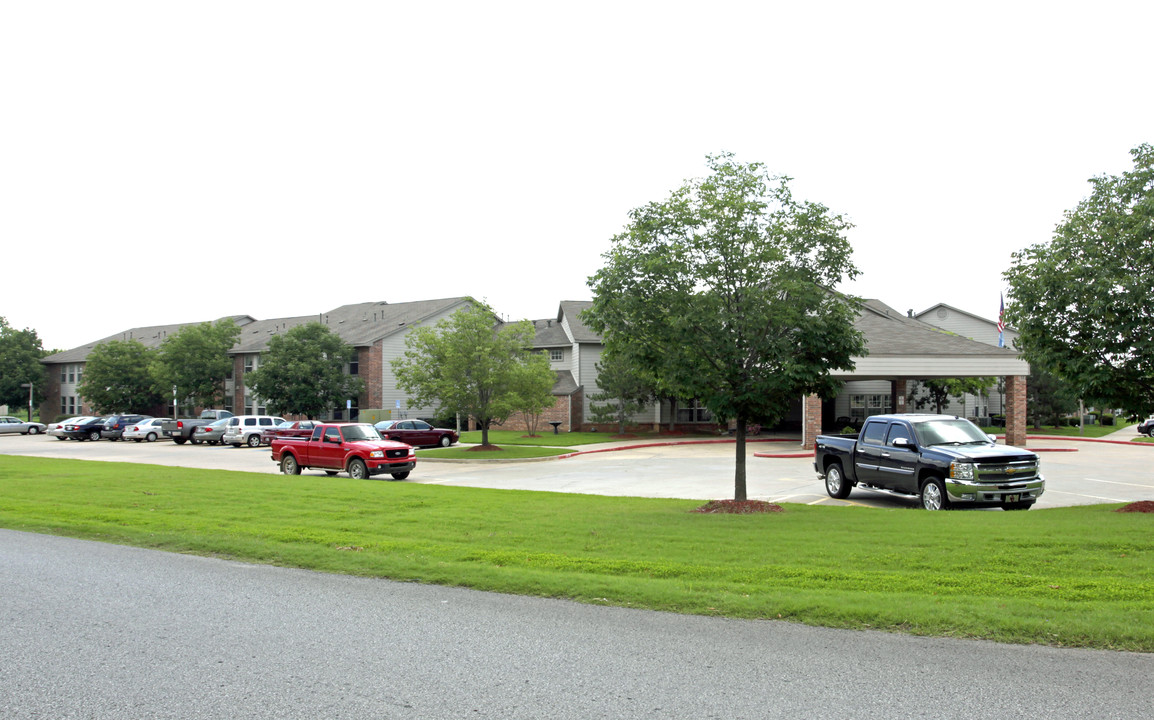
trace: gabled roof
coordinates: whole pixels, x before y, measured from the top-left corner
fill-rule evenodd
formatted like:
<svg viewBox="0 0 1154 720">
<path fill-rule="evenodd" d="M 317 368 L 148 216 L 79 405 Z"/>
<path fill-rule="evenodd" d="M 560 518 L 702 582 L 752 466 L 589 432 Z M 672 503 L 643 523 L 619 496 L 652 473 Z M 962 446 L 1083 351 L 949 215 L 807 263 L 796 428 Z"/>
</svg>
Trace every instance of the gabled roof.
<svg viewBox="0 0 1154 720">
<path fill-rule="evenodd" d="M 925 356 L 929 355 L 958 356 L 983 356 L 1017 358 L 1017 351 L 980 342 L 955 334 L 914 318 L 909 317 L 877 300 L 865 300 L 855 327 L 865 335 L 869 356 Z"/>
<path fill-rule="evenodd" d="M 230 350 L 230 354 L 259 353 L 266 349 L 268 341 L 272 336 L 309 322 L 319 322 L 326 326 L 346 343 L 354 347 L 363 347 L 451 310 L 456 306 L 461 306 L 474 301 L 469 296 L 442 299 L 397 303 L 378 301 L 346 305 L 315 315 L 258 321 L 243 329 L 239 342 Z"/>
<path fill-rule="evenodd" d="M 183 328 L 201 324 L 206 321 L 150 326 L 132 328 L 121 332 L 41 359 L 41 363 L 50 364 L 84 362 L 93 349 L 100 344 L 113 341 L 125 341 L 134 340 L 139 342 L 147 348 L 157 348 L 168 336 L 177 334 Z M 217 320 L 232 319 L 239 327 L 252 322 L 251 316 L 244 315 L 222 317 Z"/>
<path fill-rule="evenodd" d="M 551 392 L 555 396 L 568 396 L 576 393 L 580 389 L 575 380 L 571 372 L 567 370 L 556 371 L 556 380 Z"/>
<path fill-rule="evenodd" d="M 602 338 L 585 325 L 582 318 L 582 312 L 592 306 L 592 301 L 561 301 L 556 319 L 560 323 L 563 319 L 568 322 L 573 342 L 584 343 L 602 343 Z"/>
<path fill-rule="evenodd" d="M 997 321 L 988 319 L 944 303 L 939 303 L 922 311 L 914 314 L 914 318 L 921 319 L 927 316 L 941 308 L 943 308 L 951 312 L 963 315 L 993 327 L 997 327 Z M 1006 330 L 1014 330 L 1008 324 Z M 925 322 L 933 323 L 928 318 Z"/>
<path fill-rule="evenodd" d="M 546 348 L 567 347 L 573 345 L 561 323 L 550 318 L 531 321 L 534 327 L 535 333 L 532 347 L 542 349 Z"/>
</svg>

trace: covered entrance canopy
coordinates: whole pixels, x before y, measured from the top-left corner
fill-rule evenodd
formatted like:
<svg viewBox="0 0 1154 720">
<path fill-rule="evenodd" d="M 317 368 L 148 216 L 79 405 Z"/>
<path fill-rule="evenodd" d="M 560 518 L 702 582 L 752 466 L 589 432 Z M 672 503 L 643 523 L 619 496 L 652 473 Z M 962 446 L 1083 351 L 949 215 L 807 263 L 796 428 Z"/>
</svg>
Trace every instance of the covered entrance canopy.
<svg viewBox="0 0 1154 720">
<path fill-rule="evenodd" d="M 974 377 L 1004 377 L 1006 390 L 1006 443 L 1012 445 L 1024 445 L 1026 432 L 1026 382 L 1030 365 L 1019 357 L 1017 351 L 966 338 L 905 315 L 876 300 L 867 300 L 854 327 L 864 334 L 868 351 L 865 357 L 855 359 L 855 369 L 848 372 L 834 372 L 834 377 L 845 380 L 887 380 L 891 382 L 892 406 L 895 412 L 906 412 L 905 401 L 908 381 L 931 378 Z M 809 446 L 822 430 L 822 400 L 815 395 L 803 399 L 803 445 Z"/>
</svg>

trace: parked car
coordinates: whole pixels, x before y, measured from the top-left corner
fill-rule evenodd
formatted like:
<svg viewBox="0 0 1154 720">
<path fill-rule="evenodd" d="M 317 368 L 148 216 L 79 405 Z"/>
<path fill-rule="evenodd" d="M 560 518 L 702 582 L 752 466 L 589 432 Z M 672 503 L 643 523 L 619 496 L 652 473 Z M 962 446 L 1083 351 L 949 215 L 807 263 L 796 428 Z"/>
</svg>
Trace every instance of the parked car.
<svg viewBox="0 0 1154 720">
<path fill-rule="evenodd" d="M 191 441 L 195 444 L 205 443 L 211 445 L 217 445 L 221 443 L 221 439 L 225 431 L 229 418 L 223 418 L 214 421 L 206 425 L 200 425 L 195 427 Z"/>
<path fill-rule="evenodd" d="M 430 447 L 435 446 L 448 447 L 459 440 L 458 432 L 450 429 L 436 428 L 423 420 L 413 419 L 411 420 L 391 420 L 378 422 L 374 426 L 383 438 L 401 442 L 417 447 Z"/>
<path fill-rule="evenodd" d="M 217 409 L 204 409 L 197 418 L 170 419 L 162 425 L 162 431 L 165 437 L 170 437 L 176 444 L 181 445 L 191 440 L 195 444 L 200 440 L 195 431 L 197 427 L 208 425 L 214 421 L 233 417 L 233 413 L 227 410 Z"/>
<path fill-rule="evenodd" d="M 284 422 L 284 418 L 276 416 L 258 415 L 245 415 L 229 418 L 225 431 L 221 439 L 223 443 L 238 447 L 243 444 L 254 448 L 261 446 L 261 432 L 278 424 Z"/>
<path fill-rule="evenodd" d="M 138 442 L 144 441 L 153 442 L 163 436 L 160 424 L 168 418 L 147 418 L 134 424 L 123 432 L 123 439 Z"/>
<path fill-rule="evenodd" d="M 307 437 L 311 435 L 313 429 L 320 421 L 306 420 L 291 421 L 287 420 L 279 424 L 270 428 L 266 428 L 261 431 L 261 445 L 271 445 L 271 442 L 274 437 Z"/>
<path fill-rule="evenodd" d="M 37 422 L 23 421 L 16 417 L 8 416 L 0 416 L 0 433 L 16 433 L 28 435 L 36 435 L 44 432 L 48 429 L 45 424 Z"/>
<path fill-rule="evenodd" d="M 1139 423 L 1137 427 L 1137 432 L 1140 434 L 1147 435 L 1154 438 L 1154 415 Z"/>
<path fill-rule="evenodd" d="M 76 416 L 54 423 L 49 424 L 46 434 L 62 441 L 68 439 L 65 433 L 66 426 L 70 424 L 74 425 L 83 422 L 95 419 L 93 416 Z"/>
<path fill-rule="evenodd" d="M 63 433 L 66 438 L 70 439 L 74 439 L 82 441 L 87 440 L 97 441 L 101 439 L 103 427 L 105 422 L 111 416 L 105 416 L 101 417 L 94 417 L 66 425 Z"/>
<path fill-rule="evenodd" d="M 135 424 L 152 416 L 137 414 L 117 414 L 109 417 L 105 422 L 101 432 L 101 436 L 112 441 L 121 439 L 125 430 Z"/>
</svg>

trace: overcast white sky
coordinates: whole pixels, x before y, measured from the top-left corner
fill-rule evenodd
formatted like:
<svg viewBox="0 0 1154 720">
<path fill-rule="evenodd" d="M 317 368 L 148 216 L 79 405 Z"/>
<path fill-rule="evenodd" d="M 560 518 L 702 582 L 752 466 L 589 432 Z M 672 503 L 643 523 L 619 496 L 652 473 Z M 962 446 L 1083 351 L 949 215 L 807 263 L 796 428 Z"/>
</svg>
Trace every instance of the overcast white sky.
<svg viewBox="0 0 1154 720">
<path fill-rule="evenodd" d="M 795 197 L 824 203 L 856 224 L 849 236 L 863 277 L 841 289 L 919 311 L 942 302 L 994 319 L 1011 252 L 1049 239 L 1062 214 L 1089 193 L 1088 177 L 1131 169 L 1130 148 L 1154 140 L 1154 93 L 1150 89 L 1152 2 L 544 2 L 348 2 L 205 0 L 194 2 L 9 2 L 0 11 L 0 236 L 5 293 L 0 312 L 16 328 L 34 327 L 47 348 L 68 349 L 128 328 L 247 314 L 262 318 L 315 314 L 349 302 L 398 302 L 473 294 L 512 319 L 549 317 L 562 300 L 591 299 L 587 282 L 633 207 L 664 198 L 687 178 L 704 175 L 706 154 L 727 150 L 792 178 Z"/>
</svg>

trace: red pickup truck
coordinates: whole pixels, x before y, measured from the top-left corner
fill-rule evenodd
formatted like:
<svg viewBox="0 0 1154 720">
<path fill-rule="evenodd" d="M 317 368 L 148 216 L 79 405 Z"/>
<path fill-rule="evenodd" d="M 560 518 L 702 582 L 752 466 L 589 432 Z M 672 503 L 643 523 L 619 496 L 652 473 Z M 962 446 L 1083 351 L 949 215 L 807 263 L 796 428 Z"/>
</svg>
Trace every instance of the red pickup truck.
<svg viewBox="0 0 1154 720">
<path fill-rule="evenodd" d="M 309 437 L 274 437 L 271 444 L 272 460 L 279 463 L 283 474 L 296 475 L 304 468 L 322 469 L 330 476 L 346 470 L 351 478 L 364 479 L 376 474 L 389 473 L 396 480 L 405 480 L 415 466 L 415 450 L 407 444 L 383 439 L 372 425 L 357 423 L 321 423 L 316 426 Z"/>
</svg>

